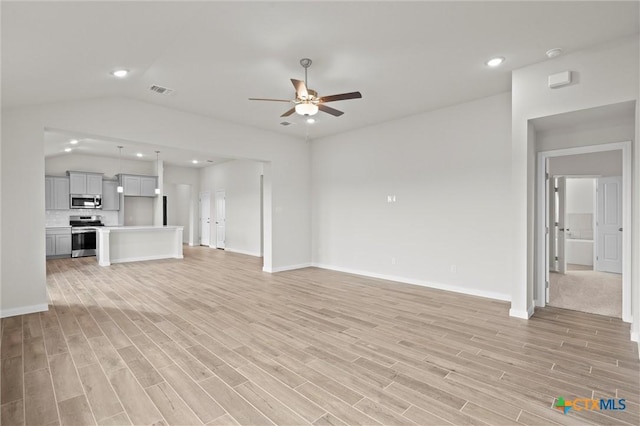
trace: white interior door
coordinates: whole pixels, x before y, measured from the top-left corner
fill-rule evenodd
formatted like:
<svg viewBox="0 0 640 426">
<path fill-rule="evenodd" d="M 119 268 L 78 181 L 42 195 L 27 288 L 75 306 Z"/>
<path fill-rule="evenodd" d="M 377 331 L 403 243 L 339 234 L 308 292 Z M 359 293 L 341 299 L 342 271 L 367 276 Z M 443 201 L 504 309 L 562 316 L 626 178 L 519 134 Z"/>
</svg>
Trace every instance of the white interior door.
<svg viewBox="0 0 640 426">
<path fill-rule="evenodd" d="M 566 243 L 565 245 L 566 235 L 570 229 L 565 229 L 566 223 L 566 177 L 558 177 L 556 187 L 557 219 L 557 258 L 558 272 L 565 275 L 567 268 L 566 255 L 565 251 Z"/>
<path fill-rule="evenodd" d="M 622 178 L 618 176 L 598 179 L 597 196 L 596 231 L 596 270 L 600 271 L 616 273 L 622 273 Z"/>
<path fill-rule="evenodd" d="M 216 247 L 220 249 L 225 249 L 226 216 L 225 193 L 224 191 L 217 191 L 215 194 L 216 223 Z"/>
<path fill-rule="evenodd" d="M 209 192 L 200 193 L 199 202 L 200 200 L 200 245 L 207 246 L 211 245 L 210 244 L 210 196 Z"/>
</svg>

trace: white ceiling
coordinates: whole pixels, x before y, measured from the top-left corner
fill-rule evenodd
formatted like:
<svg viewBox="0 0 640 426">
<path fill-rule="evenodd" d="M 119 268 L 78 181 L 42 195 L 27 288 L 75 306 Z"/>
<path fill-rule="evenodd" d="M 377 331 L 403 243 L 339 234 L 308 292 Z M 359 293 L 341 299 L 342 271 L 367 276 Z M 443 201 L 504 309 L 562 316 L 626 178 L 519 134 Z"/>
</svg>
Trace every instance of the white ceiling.
<svg viewBox="0 0 640 426">
<path fill-rule="evenodd" d="M 547 59 L 544 52 L 559 46 L 567 53 L 639 32 L 638 2 L 573 2 L 324 2 L 12 2 L 2 1 L 2 106 L 14 106 L 113 96 L 124 96 L 241 124 L 313 139 L 510 90 L 512 70 Z M 279 115 L 291 106 L 285 103 L 249 102 L 248 97 L 291 98 L 294 90 L 289 78 L 303 79 L 304 72 L 298 61 L 304 56 L 314 60 L 309 72 L 309 86 L 323 95 L 360 90 L 364 98 L 330 104 L 346 113 L 341 118 L 319 113 L 315 124 L 309 125 L 295 115 L 289 118 L 295 125 L 283 127 Z M 164 97 L 147 91 L 152 83 L 176 90 L 173 94 Z M 500 68 L 490 69 L 483 63 L 492 56 L 504 56 L 507 60 Z M 118 80 L 108 73 L 120 66 L 132 70 L 129 78 Z"/>
</svg>

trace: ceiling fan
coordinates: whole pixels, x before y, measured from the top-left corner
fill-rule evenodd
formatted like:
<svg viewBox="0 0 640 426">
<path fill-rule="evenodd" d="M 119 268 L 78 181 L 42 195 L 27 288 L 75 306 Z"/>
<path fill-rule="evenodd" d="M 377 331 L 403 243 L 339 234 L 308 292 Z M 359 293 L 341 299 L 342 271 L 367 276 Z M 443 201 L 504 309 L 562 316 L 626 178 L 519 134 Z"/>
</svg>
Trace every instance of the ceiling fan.
<svg viewBox="0 0 640 426">
<path fill-rule="evenodd" d="M 295 100 L 255 98 L 249 98 L 249 100 L 282 102 L 293 103 L 296 105 L 281 115 L 281 117 L 287 117 L 295 112 L 300 115 L 307 116 L 315 115 L 319 110 L 337 117 L 345 113 L 324 104 L 331 102 L 362 98 L 361 92 L 352 92 L 333 95 L 320 97 L 316 91 L 308 88 L 307 83 L 307 70 L 313 62 L 308 58 L 303 58 L 299 62 L 305 70 L 305 81 L 293 79 L 291 81 L 295 89 Z"/>
</svg>

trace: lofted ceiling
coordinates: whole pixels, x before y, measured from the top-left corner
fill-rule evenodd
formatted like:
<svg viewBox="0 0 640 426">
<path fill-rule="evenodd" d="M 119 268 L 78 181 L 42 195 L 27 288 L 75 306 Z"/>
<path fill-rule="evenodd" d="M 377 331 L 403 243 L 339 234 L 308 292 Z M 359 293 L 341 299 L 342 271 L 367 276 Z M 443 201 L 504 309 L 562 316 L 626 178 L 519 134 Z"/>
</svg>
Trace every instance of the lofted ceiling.
<svg viewBox="0 0 640 426">
<path fill-rule="evenodd" d="M 566 53 L 639 33 L 638 2 L 585 1 L 529 2 L 361 2 L 250 2 L 186 1 L 164 2 L 2 2 L 2 106 L 6 107 L 115 96 L 127 97 L 236 123 L 309 139 L 314 139 L 511 90 L 511 70 L 548 59 L 544 52 L 559 46 Z M 287 120 L 294 125 L 282 126 L 280 115 L 292 106 L 285 103 L 248 101 L 248 97 L 294 98 L 291 78 L 304 79 L 304 71 L 298 61 L 305 56 L 314 60 L 308 75 L 309 87 L 318 91 L 320 96 L 359 90 L 363 99 L 335 102 L 330 105 L 345 112 L 341 118 L 319 113 L 313 125 L 294 114 Z M 507 58 L 502 67 L 488 68 L 484 62 L 495 55 Z M 147 89 L 154 84 L 175 90 L 171 95 L 159 95 Z M 119 80 L 109 73 L 118 67 L 131 70 L 129 77 Z"/>
</svg>

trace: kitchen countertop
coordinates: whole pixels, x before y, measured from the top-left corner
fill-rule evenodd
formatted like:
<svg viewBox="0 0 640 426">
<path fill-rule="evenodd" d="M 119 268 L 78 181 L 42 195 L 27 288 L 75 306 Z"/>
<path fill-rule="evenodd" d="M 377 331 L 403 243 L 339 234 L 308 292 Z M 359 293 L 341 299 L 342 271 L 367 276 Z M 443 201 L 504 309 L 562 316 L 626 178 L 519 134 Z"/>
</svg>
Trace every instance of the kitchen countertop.
<svg viewBox="0 0 640 426">
<path fill-rule="evenodd" d="M 71 228 L 71 226 L 69 225 L 54 225 L 52 226 L 46 226 L 46 229 L 65 228 Z"/>
<path fill-rule="evenodd" d="M 104 226 L 97 229 L 101 231 L 105 230 L 112 231 L 126 231 L 147 230 L 172 230 L 183 229 L 183 226 Z"/>
</svg>

